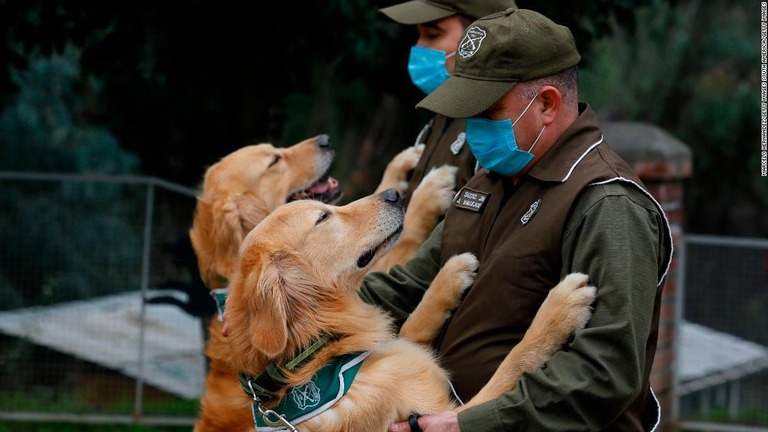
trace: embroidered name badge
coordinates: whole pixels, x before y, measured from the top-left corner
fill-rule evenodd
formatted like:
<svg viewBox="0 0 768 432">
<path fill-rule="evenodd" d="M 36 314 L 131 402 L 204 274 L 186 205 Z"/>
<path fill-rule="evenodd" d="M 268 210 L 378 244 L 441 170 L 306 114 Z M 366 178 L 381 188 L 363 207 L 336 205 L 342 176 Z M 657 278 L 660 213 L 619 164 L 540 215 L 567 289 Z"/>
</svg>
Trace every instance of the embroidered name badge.
<svg viewBox="0 0 768 432">
<path fill-rule="evenodd" d="M 462 132 L 457 135 L 457 136 L 454 142 L 450 145 L 450 149 L 453 155 L 458 155 L 465 143 L 466 139 L 466 132 Z"/>
<path fill-rule="evenodd" d="M 541 203 L 541 199 L 538 199 L 538 200 L 531 204 L 531 205 L 527 212 L 520 219 L 522 224 L 525 225 L 534 217 L 540 207 Z"/>
<path fill-rule="evenodd" d="M 485 193 L 473 190 L 466 187 L 463 187 L 456 195 L 453 201 L 455 206 L 461 208 L 477 212 L 479 212 L 482 208 L 490 194 Z"/>
</svg>

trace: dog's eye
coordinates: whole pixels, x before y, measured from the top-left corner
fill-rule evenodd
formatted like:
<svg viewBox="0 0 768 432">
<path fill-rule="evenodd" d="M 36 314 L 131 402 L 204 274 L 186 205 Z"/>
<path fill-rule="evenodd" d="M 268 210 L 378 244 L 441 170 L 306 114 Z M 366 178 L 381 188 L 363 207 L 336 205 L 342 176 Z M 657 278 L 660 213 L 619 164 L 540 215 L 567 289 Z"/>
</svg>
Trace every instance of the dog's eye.
<svg viewBox="0 0 768 432">
<path fill-rule="evenodd" d="M 330 215 L 330 213 L 328 212 L 322 212 L 316 221 L 316 225 L 317 225 L 326 220 Z"/>
<path fill-rule="evenodd" d="M 272 160 L 269 165 L 269 167 L 270 167 L 276 164 L 281 158 L 281 156 L 279 155 L 274 155 L 273 159 Z"/>
</svg>

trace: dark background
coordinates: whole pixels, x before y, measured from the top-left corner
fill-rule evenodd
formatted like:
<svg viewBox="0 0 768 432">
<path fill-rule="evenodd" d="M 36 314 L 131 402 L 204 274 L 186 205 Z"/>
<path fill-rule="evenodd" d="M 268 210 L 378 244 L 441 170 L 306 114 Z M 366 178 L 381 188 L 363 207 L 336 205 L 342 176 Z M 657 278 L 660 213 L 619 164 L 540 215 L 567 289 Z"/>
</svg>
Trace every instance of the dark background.
<svg viewBox="0 0 768 432">
<path fill-rule="evenodd" d="M 388 159 L 413 141 L 428 115 L 413 108 L 423 95 L 409 81 L 406 69 L 409 48 L 416 39 L 415 27 L 392 24 L 376 11 L 397 1 L 345 0 L 287 2 L 183 1 L 88 1 L 0 0 L 0 108 L 0 170 L 30 171 L 130 173 L 155 176 L 195 188 L 207 166 L 245 144 L 267 141 L 283 147 L 320 133 L 329 133 L 338 151 L 332 174 L 342 182 L 348 200 L 372 191 Z M 537 10 L 572 29 L 582 54 L 582 100 L 590 101 L 603 119 L 648 121 L 660 126 L 693 148 L 695 169 L 686 191 L 687 231 L 727 235 L 768 236 L 765 214 L 768 192 L 767 179 L 759 176 L 759 4 L 745 1 L 663 1 L 659 0 L 519 1 L 518 6 Z"/>
</svg>

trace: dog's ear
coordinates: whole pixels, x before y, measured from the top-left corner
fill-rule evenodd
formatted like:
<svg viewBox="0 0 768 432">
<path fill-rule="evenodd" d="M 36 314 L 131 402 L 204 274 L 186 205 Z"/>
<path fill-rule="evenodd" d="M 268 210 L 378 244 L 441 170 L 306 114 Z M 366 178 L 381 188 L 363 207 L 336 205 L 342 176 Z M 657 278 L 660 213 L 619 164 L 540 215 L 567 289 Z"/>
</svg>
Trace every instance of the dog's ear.
<svg viewBox="0 0 768 432">
<path fill-rule="evenodd" d="M 266 212 L 252 194 L 229 194 L 225 198 L 214 204 L 212 208 L 213 216 L 213 222 L 211 228 L 211 236 L 213 240 L 214 252 L 212 262 L 213 270 L 225 279 L 231 277 L 237 263 L 239 248 L 245 236 L 256 224 L 266 216 Z"/>
<path fill-rule="evenodd" d="M 260 272 L 252 272 L 247 281 L 248 286 L 254 287 L 250 306 L 254 312 L 251 316 L 250 324 L 251 344 L 271 359 L 285 350 L 287 344 L 288 334 L 287 322 L 288 312 L 287 292 L 281 268 L 284 264 L 285 257 L 280 255 L 271 255 L 266 253 L 261 255 Z"/>
<path fill-rule="evenodd" d="M 316 287 L 307 276 L 309 272 L 300 257 L 287 251 L 273 250 L 256 250 L 253 248 L 243 251 L 240 261 L 240 266 L 232 281 L 225 314 L 233 349 L 240 353 L 232 356 L 232 361 L 249 356 L 257 352 L 270 358 L 274 358 L 287 351 L 294 349 L 299 340 L 288 340 L 292 335 L 298 338 L 308 334 L 314 334 L 312 325 L 317 305 L 317 298 L 312 297 Z"/>
<path fill-rule="evenodd" d="M 232 198 L 236 206 L 239 217 L 240 228 L 243 238 L 274 209 L 275 205 L 270 206 L 267 202 L 262 199 L 256 194 L 249 192 L 245 192 Z"/>
</svg>

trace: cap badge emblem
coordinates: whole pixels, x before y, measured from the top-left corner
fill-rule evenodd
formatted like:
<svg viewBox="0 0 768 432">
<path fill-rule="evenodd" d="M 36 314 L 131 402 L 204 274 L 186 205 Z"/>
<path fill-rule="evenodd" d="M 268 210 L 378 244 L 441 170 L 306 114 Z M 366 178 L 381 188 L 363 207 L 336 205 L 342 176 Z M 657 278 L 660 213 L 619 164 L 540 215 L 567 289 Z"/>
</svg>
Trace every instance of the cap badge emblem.
<svg viewBox="0 0 768 432">
<path fill-rule="evenodd" d="M 464 58 L 471 57 L 477 52 L 480 47 L 482 42 L 486 36 L 486 31 L 477 26 L 473 26 L 467 30 L 464 37 L 460 43 L 458 49 L 458 53 Z"/>
</svg>

